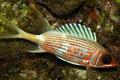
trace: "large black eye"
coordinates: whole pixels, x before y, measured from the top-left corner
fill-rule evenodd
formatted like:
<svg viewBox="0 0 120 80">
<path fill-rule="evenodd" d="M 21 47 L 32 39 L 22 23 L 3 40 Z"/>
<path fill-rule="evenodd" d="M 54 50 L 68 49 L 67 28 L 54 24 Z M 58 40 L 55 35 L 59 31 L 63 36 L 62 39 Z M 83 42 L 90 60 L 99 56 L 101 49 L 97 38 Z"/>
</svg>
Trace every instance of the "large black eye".
<svg viewBox="0 0 120 80">
<path fill-rule="evenodd" d="M 105 55 L 104 57 L 103 55 L 102 62 L 105 64 L 110 64 L 112 60 L 112 57 L 109 55 Z"/>
</svg>

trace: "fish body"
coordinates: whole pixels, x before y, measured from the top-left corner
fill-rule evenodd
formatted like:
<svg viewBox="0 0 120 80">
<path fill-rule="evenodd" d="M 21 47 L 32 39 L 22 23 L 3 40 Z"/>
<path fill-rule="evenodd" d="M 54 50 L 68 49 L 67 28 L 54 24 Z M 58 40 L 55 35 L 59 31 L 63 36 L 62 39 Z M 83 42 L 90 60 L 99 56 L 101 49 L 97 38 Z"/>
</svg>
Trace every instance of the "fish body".
<svg viewBox="0 0 120 80">
<path fill-rule="evenodd" d="M 10 29 L 12 31 L 16 32 L 16 34 L 6 35 L 0 35 L 0 38 L 19 38 L 26 39 L 35 43 L 39 45 L 38 49 L 32 51 L 28 51 L 33 53 L 44 52 L 48 52 L 53 54 L 60 59 L 69 63 L 76 65 L 84 66 L 88 67 L 101 68 L 116 67 L 117 65 L 114 58 L 111 56 L 107 50 L 97 43 L 97 40 L 95 32 L 92 32 L 90 28 L 84 27 L 86 26 L 79 24 L 81 23 L 75 24 L 77 23 L 71 23 L 63 25 L 58 28 L 51 29 L 50 31 L 43 33 L 40 35 L 36 35 L 25 32 L 16 26 L 11 23 L 10 22 L 8 19 L 1 15 L 0 14 L 0 18 L 3 23 L 7 23 L 4 25 L 8 26 L 6 28 Z M 43 22 L 49 26 L 51 26 L 47 24 L 49 23 L 43 18 Z"/>
<path fill-rule="evenodd" d="M 107 52 L 102 46 L 95 42 L 96 41 L 95 38 L 96 36 L 94 34 L 90 35 L 94 37 L 93 38 L 94 41 L 88 39 L 84 37 L 85 38 L 75 35 L 70 31 L 72 33 L 67 34 L 64 32 L 60 32 L 59 29 L 60 31 L 61 26 L 58 30 L 59 31 L 54 30 L 55 31 L 51 31 L 44 33 L 41 35 L 39 36 L 43 36 L 44 41 L 41 45 L 41 48 L 48 52 L 52 53 L 58 57 L 60 59 L 67 62 L 75 65 L 79 65 L 83 66 L 99 68 L 108 67 L 112 67 L 116 66 L 115 62 L 113 58 L 110 54 L 107 54 Z M 109 59 L 112 59 L 111 63 L 113 64 L 108 64 L 109 62 L 109 60 L 107 64 L 103 64 L 101 58 L 104 56 L 107 56 L 111 58 Z M 73 34 L 72 36 L 69 34 Z M 85 29 L 87 29 L 86 27 Z"/>
<path fill-rule="evenodd" d="M 61 34 L 53 33 L 51 37 L 50 34 L 49 36 L 50 32 L 46 33 L 45 34 L 45 41 L 42 45 L 42 49 L 44 49 L 46 51 L 54 54 L 59 58 L 67 62 L 71 63 L 75 65 L 80 65 L 85 66 L 90 63 L 90 59 L 97 49 L 93 44 L 83 39 L 77 38 L 73 36 L 67 36 L 63 34 Z"/>
</svg>

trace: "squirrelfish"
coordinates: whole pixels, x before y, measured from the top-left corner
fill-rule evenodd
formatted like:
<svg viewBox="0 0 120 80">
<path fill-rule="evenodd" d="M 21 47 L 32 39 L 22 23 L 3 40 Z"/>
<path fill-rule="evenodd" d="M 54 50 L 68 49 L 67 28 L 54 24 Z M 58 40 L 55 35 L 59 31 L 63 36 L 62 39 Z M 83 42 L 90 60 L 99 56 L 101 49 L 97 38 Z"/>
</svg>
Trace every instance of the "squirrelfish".
<svg viewBox="0 0 120 80">
<path fill-rule="evenodd" d="M 10 38 L 20 38 L 28 40 L 33 42 L 37 44 L 38 44 L 39 47 L 35 50 L 34 51 L 30 51 L 28 52 L 35 53 L 44 52 L 48 52 L 53 54 L 60 59 L 66 62 L 70 63 L 74 65 L 84 66 L 88 67 L 101 68 L 116 67 L 117 65 L 117 64 L 113 56 L 111 55 L 110 54 L 107 49 L 106 49 L 99 44 L 97 42 L 96 33 L 91 31 L 91 29 L 82 24 L 78 23 L 69 23 L 61 26 L 57 28 L 52 29 L 39 35 L 36 35 L 28 33 L 22 30 L 15 25 L 10 22 L 7 18 L 2 15 L 0 15 L 1 22 L 4 23 L 5 27 L 16 33 L 14 34 L 4 35 L 0 34 L 0 38 L 2 39 Z M 50 26 L 50 25 L 46 19 L 41 16 L 43 21 L 43 24 L 45 24 L 45 26 Z"/>
</svg>

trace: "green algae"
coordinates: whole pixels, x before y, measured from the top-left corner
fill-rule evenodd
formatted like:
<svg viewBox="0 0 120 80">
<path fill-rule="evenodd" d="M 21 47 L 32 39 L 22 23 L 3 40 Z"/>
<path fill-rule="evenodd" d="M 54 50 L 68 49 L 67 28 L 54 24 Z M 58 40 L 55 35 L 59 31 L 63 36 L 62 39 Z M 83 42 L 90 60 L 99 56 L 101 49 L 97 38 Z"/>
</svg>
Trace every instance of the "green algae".
<svg viewBox="0 0 120 80">
<path fill-rule="evenodd" d="M 117 3 L 120 3 L 120 0 L 116 0 Z"/>
</svg>

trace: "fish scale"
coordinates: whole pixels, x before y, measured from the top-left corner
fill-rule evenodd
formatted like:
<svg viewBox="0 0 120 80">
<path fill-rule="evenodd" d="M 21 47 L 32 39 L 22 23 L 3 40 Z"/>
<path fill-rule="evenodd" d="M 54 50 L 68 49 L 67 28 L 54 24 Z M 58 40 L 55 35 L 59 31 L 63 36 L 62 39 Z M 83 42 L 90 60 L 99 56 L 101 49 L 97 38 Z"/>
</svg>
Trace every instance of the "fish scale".
<svg viewBox="0 0 120 80">
<path fill-rule="evenodd" d="M 62 41 L 62 39 L 64 43 L 65 42 L 66 44 L 66 42 L 72 45 L 80 46 L 81 45 L 83 47 L 88 48 L 95 51 L 96 49 L 97 51 L 97 49 L 94 44 L 89 43 L 84 40 L 79 40 L 79 38 L 72 37 L 68 36 L 65 38 L 61 37 L 61 35 L 57 34 L 55 34 L 57 35 L 53 37 L 53 36 L 46 35 L 46 37 L 49 37 L 45 40 L 49 42 L 50 40 L 54 45 L 54 41 L 52 40 L 55 40 Z M 49 34 L 49 33 L 48 32 L 48 34 Z M 58 36 L 59 36 L 59 37 L 58 38 Z M 55 42 L 56 42 L 57 41 L 55 41 Z"/>
<path fill-rule="evenodd" d="M 86 46 L 85 48 L 85 45 L 83 49 L 83 47 L 80 47 L 84 45 L 79 45 L 79 43 L 80 42 L 75 40 L 77 39 L 75 37 L 74 39 L 73 37 L 72 42 L 71 41 L 69 38 L 70 37 L 65 37 L 58 34 L 57 33 L 55 37 L 55 35 L 52 36 L 46 35 L 46 41 L 43 43 L 46 43 L 42 45 L 45 46 L 46 46 L 46 44 L 50 45 L 51 49 L 47 50 L 49 49 L 46 48 L 48 47 L 44 47 L 43 49 L 49 52 L 52 51 L 52 53 L 58 56 L 63 57 L 66 59 L 64 60 L 69 60 L 68 56 L 73 58 L 70 59 L 74 61 L 72 62 L 76 62 L 77 64 L 78 61 L 82 61 L 83 63 L 83 58 L 85 58 L 85 57 L 90 55 L 91 56 L 89 53 L 93 53 L 89 51 L 91 51 L 90 48 L 88 52 L 88 47 Z M 68 50 L 71 46 L 73 49 L 74 50 L 76 47 L 80 50 L 75 53 L 74 51 L 69 50 Z M 73 42 L 75 41 L 77 42 L 76 44 L 72 44 L 70 43 L 75 43 Z M 82 55 L 79 54 L 82 53 Z M 78 65 L 80 65 L 79 62 Z M 75 45 L 77 44 L 78 44 L 78 45 Z M 86 45 L 88 45 L 87 43 Z M 64 39 L 65 38 L 67 39 Z M 52 49 L 54 50 L 51 50 Z M 85 63 L 84 64 L 85 66 Z"/>
</svg>

